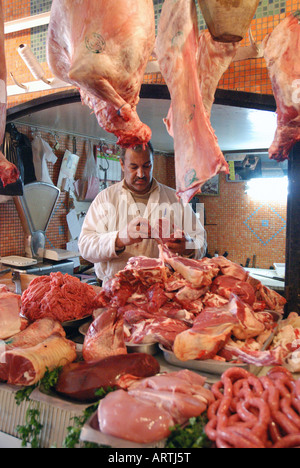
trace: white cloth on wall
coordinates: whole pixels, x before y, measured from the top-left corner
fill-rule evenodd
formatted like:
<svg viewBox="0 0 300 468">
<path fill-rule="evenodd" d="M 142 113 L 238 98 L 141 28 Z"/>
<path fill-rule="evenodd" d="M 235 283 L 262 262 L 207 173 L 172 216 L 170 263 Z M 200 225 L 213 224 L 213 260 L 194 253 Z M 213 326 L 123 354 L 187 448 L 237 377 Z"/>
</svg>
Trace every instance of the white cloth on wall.
<svg viewBox="0 0 300 468">
<path fill-rule="evenodd" d="M 54 185 L 48 171 L 47 161 L 53 164 L 57 161 L 57 157 L 56 157 L 48 143 L 44 141 L 40 136 L 36 135 L 32 143 L 33 165 L 34 163 L 35 174 L 37 181 L 48 183 Z"/>
</svg>

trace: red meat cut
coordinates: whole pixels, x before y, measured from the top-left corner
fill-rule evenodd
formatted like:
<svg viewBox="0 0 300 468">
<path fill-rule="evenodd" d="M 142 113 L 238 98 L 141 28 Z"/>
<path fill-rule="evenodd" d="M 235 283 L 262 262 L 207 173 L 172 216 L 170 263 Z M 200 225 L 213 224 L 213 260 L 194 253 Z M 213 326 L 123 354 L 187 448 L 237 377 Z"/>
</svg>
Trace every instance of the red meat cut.
<svg viewBox="0 0 300 468">
<path fill-rule="evenodd" d="M 126 389 L 132 381 L 157 374 L 160 370 L 160 366 L 157 360 L 153 356 L 143 353 L 132 353 L 130 354 L 123 354 L 115 356 L 110 356 L 97 362 L 89 363 L 82 361 L 76 362 L 66 366 L 61 371 L 56 387 L 57 392 L 76 400 L 81 401 L 94 401 L 98 399 L 95 393 L 97 389 L 122 388 Z"/>
<path fill-rule="evenodd" d="M 84 340 L 82 352 L 84 360 L 88 362 L 98 361 L 110 355 L 126 354 L 127 352 L 124 339 L 123 324 L 124 323 L 123 316 L 119 313 L 117 309 L 110 308 L 103 311 L 90 325 Z"/>
<path fill-rule="evenodd" d="M 263 42 L 264 55 L 272 84 L 273 91 L 277 106 L 277 127 L 274 139 L 269 149 L 269 157 L 278 161 L 282 161 L 288 158 L 290 150 L 296 142 L 300 140 L 300 64 L 299 60 L 300 46 L 300 12 L 299 10 L 282 20 L 271 34 L 267 35 Z"/>
<path fill-rule="evenodd" d="M 211 125 L 209 115 L 204 105 L 201 92 L 197 66 L 198 48 L 198 32 L 196 6 L 194 0 L 180 0 L 176 2 L 172 0 L 165 0 L 163 5 L 159 23 L 155 49 L 160 69 L 168 87 L 171 98 L 171 105 L 168 115 L 165 121 L 168 131 L 174 140 L 174 145 L 177 195 L 185 202 L 189 202 L 196 193 L 200 192 L 203 184 L 221 171 L 228 172 L 228 165 L 218 144 L 217 138 Z"/>
<path fill-rule="evenodd" d="M 47 317 L 62 322 L 71 320 L 80 319 L 91 314 L 96 307 L 96 293 L 92 286 L 82 282 L 77 278 L 70 275 L 59 272 L 54 272 L 46 276 L 39 276 L 32 280 L 22 295 L 22 301 L 21 314 L 32 322 L 39 319 Z"/>
<path fill-rule="evenodd" d="M 7 78 L 7 73 L 5 53 L 4 45 L 5 41 L 4 28 L 4 19 L 3 12 L 2 1 L 0 1 L 0 61 L 1 65 L 0 70 L 0 145 L 2 145 L 4 137 L 5 132 L 6 120 L 7 96 L 7 90 L 6 86 Z M 19 171 L 16 166 L 8 161 L 0 151 L 0 179 L 4 187 L 8 184 L 13 183 L 17 181 L 19 177 Z"/>
<path fill-rule="evenodd" d="M 151 130 L 139 119 L 136 109 L 139 99 L 140 90 L 146 66 L 153 49 L 155 40 L 155 30 L 153 0 L 86 0 L 53 0 L 52 5 L 47 44 L 47 58 L 49 66 L 56 77 L 71 84 L 79 89 L 82 101 L 93 110 L 100 126 L 110 133 L 114 133 L 118 138 L 118 144 L 124 147 L 129 147 L 147 143 L 151 137 Z"/>
</svg>

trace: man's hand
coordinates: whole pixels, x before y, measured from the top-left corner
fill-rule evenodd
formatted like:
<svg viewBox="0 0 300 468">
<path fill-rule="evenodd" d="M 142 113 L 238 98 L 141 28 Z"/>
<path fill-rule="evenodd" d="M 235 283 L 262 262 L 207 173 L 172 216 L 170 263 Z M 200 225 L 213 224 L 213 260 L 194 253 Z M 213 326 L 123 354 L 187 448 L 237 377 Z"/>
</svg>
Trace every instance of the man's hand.
<svg viewBox="0 0 300 468">
<path fill-rule="evenodd" d="M 175 233 L 172 233 L 170 237 L 165 244 L 169 249 L 172 253 L 176 253 L 181 256 L 184 255 L 190 255 L 194 252 L 194 248 L 191 248 L 192 239 L 188 236 L 182 231 L 181 232 L 175 231 Z M 187 247 L 188 243 L 190 245 Z"/>
<path fill-rule="evenodd" d="M 150 237 L 150 233 L 151 229 L 149 223 L 145 218 L 137 217 L 130 221 L 128 225 L 119 232 L 116 239 L 116 248 L 121 249 L 125 247 L 133 244 L 142 242 L 142 240 Z"/>
</svg>

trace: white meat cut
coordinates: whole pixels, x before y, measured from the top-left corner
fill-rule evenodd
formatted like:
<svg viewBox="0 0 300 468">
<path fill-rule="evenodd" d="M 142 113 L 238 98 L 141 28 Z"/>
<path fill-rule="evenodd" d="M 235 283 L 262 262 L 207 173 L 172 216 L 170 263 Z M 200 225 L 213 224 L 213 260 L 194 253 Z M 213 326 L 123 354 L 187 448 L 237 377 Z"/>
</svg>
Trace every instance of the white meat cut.
<svg viewBox="0 0 300 468">
<path fill-rule="evenodd" d="M 121 146 L 128 147 L 146 143 L 151 139 L 151 130 L 141 122 L 136 111 L 141 86 L 146 66 L 153 49 L 155 40 L 155 31 L 154 10 L 152 0 L 65 0 L 53 0 L 47 42 L 47 59 L 50 67 L 55 76 L 64 81 L 78 87 L 83 102 L 93 109 L 100 126 L 107 131 L 116 135 Z"/>
</svg>

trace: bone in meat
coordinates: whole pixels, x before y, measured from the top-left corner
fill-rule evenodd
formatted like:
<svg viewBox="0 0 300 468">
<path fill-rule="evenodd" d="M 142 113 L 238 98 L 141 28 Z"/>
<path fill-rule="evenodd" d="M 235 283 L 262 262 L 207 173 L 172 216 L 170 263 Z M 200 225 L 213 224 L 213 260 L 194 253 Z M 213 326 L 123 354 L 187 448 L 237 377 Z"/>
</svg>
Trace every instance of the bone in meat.
<svg viewBox="0 0 300 468">
<path fill-rule="evenodd" d="M 300 140 L 300 94 L 299 90 L 300 78 L 300 65 L 299 61 L 300 45 L 300 12 L 299 10 L 284 19 L 263 41 L 264 58 L 265 58 L 270 78 L 272 83 L 273 91 L 277 106 L 277 127 L 273 141 L 269 149 L 269 158 L 279 161 L 282 161 L 288 158 L 290 150 L 296 142 Z"/>
<path fill-rule="evenodd" d="M 170 135 L 174 137 L 174 145 L 177 195 L 186 203 L 197 193 L 200 192 L 203 184 L 221 171 L 228 172 L 228 166 L 220 148 L 202 99 L 197 69 L 198 35 L 196 8 L 193 0 L 180 0 L 176 2 L 172 0 L 165 0 L 162 10 L 158 28 L 158 34 L 156 42 L 156 53 L 162 74 L 165 80 L 171 95 L 171 107 L 165 122 Z"/>
<path fill-rule="evenodd" d="M 118 145 L 129 147 L 149 142 L 151 135 L 151 130 L 139 119 L 136 109 L 139 99 L 140 90 L 146 66 L 153 48 L 155 39 L 155 28 L 153 4 L 151 0 L 86 0 L 53 0 L 47 42 L 47 59 L 50 67 L 55 76 L 64 81 L 78 87 L 83 102 L 93 109 L 99 124 L 102 128 L 118 137 Z"/>
<path fill-rule="evenodd" d="M 5 132 L 6 120 L 7 96 L 7 92 L 6 85 L 7 78 L 6 74 L 7 74 L 5 53 L 4 26 L 4 19 L 3 12 L 2 1 L 0 0 L 0 61 L 1 65 L 0 70 L 0 145 L 2 145 L 4 137 Z M 0 179 L 4 187 L 8 184 L 13 183 L 17 181 L 19 176 L 19 171 L 16 166 L 8 161 L 0 150 Z"/>
</svg>

